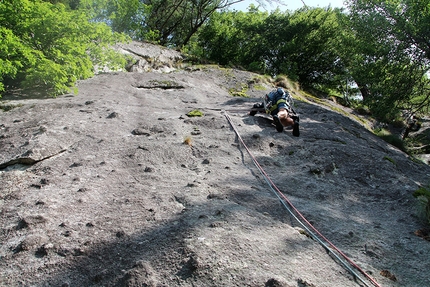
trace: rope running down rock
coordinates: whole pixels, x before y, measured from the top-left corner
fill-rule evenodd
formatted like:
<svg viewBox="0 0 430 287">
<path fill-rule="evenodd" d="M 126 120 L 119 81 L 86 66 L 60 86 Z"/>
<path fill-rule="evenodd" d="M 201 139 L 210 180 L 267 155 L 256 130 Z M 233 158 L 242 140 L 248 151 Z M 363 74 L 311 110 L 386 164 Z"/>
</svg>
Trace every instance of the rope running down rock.
<svg viewBox="0 0 430 287">
<path fill-rule="evenodd" d="M 269 186 L 287 210 L 307 232 L 311 237 L 320 243 L 327 252 L 332 255 L 353 275 L 355 279 L 361 281 L 364 285 L 368 287 L 370 286 L 367 281 L 359 276 L 355 270 L 359 271 L 363 275 L 376 287 L 381 287 L 377 281 L 369 275 L 360 267 L 348 257 L 316 229 L 300 212 L 291 202 L 279 189 L 268 176 L 246 145 L 240 135 L 226 111 L 222 111 L 235 133 L 241 143 L 246 150 L 257 168 Z"/>
</svg>

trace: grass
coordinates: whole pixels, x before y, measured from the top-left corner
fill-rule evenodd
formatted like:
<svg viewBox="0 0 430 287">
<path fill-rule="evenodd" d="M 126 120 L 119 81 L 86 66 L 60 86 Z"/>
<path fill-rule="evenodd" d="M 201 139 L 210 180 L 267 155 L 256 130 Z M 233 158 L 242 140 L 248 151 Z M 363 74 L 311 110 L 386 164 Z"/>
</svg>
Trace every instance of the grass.
<svg viewBox="0 0 430 287">
<path fill-rule="evenodd" d="M 253 85 L 264 84 L 272 84 L 273 80 L 272 79 L 269 75 L 256 75 L 252 77 L 252 78 L 249 82 L 249 84 L 255 84 Z"/>
<path fill-rule="evenodd" d="M 291 80 L 286 76 L 284 75 L 278 75 L 274 80 L 275 87 L 276 86 L 282 87 L 284 88 L 291 92 L 296 92 L 300 90 L 300 86 L 298 83 Z"/>
<path fill-rule="evenodd" d="M 14 104 L 16 105 L 12 104 L 0 103 L 0 109 L 6 112 L 18 107 L 20 107 L 23 105 L 21 104 Z"/>
</svg>

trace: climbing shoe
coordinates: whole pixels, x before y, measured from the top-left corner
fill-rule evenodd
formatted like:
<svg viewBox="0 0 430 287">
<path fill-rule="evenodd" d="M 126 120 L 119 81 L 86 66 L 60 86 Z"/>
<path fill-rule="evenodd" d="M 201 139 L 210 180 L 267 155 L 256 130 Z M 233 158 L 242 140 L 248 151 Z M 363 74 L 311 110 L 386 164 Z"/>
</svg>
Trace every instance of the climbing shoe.
<svg viewBox="0 0 430 287">
<path fill-rule="evenodd" d="M 257 114 L 257 111 L 258 113 L 260 109 L 261 111 L 264 107 L 263 103 L 257 103 L 255 104 L 254 104 L 252 109 L 249 113 L 249 115 L 253 116 Z"/>
<path fill-rule="evenodd" d="M 253 105 L 253 108 L 257 108 L 257 109 L 261 108 L 265 108 L 264 107 L 263 103 L 257 103 Z"/>
<path fill-rule="evenodd" d="M 292 117 L 294 121 L 293 128 L 293 132 L 292 132 L 294 136 L 298 137 L 300 135 L 299 126 L 299 121 L 298 117 Z"/>
<path fill-rule="evenodd" d="M 274 123 L 276 127 L 276 129 L 278 132 L 282 132 L 283 130 L 283 126 L 280 121 L 279 117 L 276 115 L 273 116 Z"/>
</svg>

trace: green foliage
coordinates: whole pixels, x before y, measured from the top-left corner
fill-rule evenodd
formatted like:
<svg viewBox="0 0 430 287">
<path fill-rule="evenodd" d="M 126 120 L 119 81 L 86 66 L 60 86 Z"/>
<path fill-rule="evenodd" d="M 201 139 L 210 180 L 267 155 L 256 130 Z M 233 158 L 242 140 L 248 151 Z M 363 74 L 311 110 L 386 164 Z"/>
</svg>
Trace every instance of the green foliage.
<svg viewBox="0 0 430 287">
<path fill-rule="evenodd" d="M 262 85 L 256 84 L 254 86 L 253 84 L 253 89 L 257 91 L 264 91 L 268 88 L 267 87 Z"/>
<path fill-rule="evenodd" d="M 60 3 L 73 10 L 77 9 L 77 8 L 79 4 L 80 0 L 43 0 L 46 2 L 50 2 L 52 4 L 56 4 Z"/>
<path fill-rule="evenodd" d="M 430 152 L 430 140 L 426 133 L 420 133 L 418 134 L 413 136 L 409 136 L 404 139 L 405 146 L 407 147 L 408 153 L 412 155 L 421 154 L 429 154 Z"/>
<path fill-rule="evenodd" d="M 193 110 L 187 113 L 186 115 L 189 117 L 202 117 L 204 115 L 203 112 L 200 111 L 196 109 L 197 110 Z"/>
<path fill-rule="evenodd" d="M 406 150 L 403 140 L 399 137 L 400 136 L 394 135 L 392 133 L 385 129 L 375 129 L 374 132 L 376 135 L 388 143 L 398 148 L 403 151 L 407 151 Z"/>
<path fill-rule="evenodd" d="M 159 31 L 151 30 L 151 28 L 145 25 L 146 19 L 151 10 L 151 5 L 146 3 L 148 1 L 130 0 L 118 0 L 114 1 L 104 0 L 81 0 L 79 6 L 83 10 L 87 11 L 92 19 L 98 22 L 108 22 L 113 31 L 127 34 L 134 39 L 143 40 L 147 40 L 156 42 L 160 37 Z"/>
<path fill-rule="evenodd" d="M 216 62 L 222 65 L 227 65 L 231 64 L 244 66 L 246 68 L 251 67 L 252 70 L 258 72 L 264 72 L 265 66 L 262 59 L 260 58 L 262 49 L 265 48 L 261 40 L 260 31 L 263 27 L 263 21 L 268 16 L 268 12 L 262 12 L 253 10 L 247 13 L 240 11 L 231 11 L 217 12 L 213 13 L 211 17 L 204 27 L 198 32 L 198 43 L 201 48 L 199 56 Z"/>
<path fill-rule="evenodd" d="M 368 107 L 361 102 L 356 102 L 354 106 L 353 106 L 355 111 L 359 114 L 362 115 L 369 115 L 370 113 L 370 111 Z"/>
<path fill-rule="evenodd" d="M 415 197 L 420 201 L 423 211 L 423 215 L 424 214 L 428 223 L 430 223 L 430 186 L 426 186 L 428 187 L 421 187 L 414 192 L 413 195 Z"/>
<path fill-rule="evenodd" d="M 427 1 L 399 0 L 386 1 L 378 0 L 349 0 L 350 16 L 350 41 L 345 43 L 350 47 L 349 52 L 344 55 L 349 63 L 348 67 L 352 77 L 358 85 L 365 101 L 375 117 L 385 121 L 396 119 L 401 111 L 408 110 L 412 114 L 419 110 L 427 109 L 430 104 L 430 82 L 427 72 L 430 67 L 430 58 L 428 26 L 430 22 L 430 12 Z"/>
<path fill-rule="evenodd" d="M 338 61 L 339 57 L 337 51 L 340 42 L 336 35 L 341 34 L 341 27 L 338 23 L 342 14 L 340 10 L 324 9 L 319 8 L 300 10 L 294 13 L 275 11 L 270 14 L 253 9 L 248 12 L 226 11 L 214 13 L 208 22 L 201 30 L 198 35 L 198 39 L 201 50 L 201 56 L 223 65 L 233 64 L 242 66 L 251 71 L 275 75 L 284 74 L 294 81 L 299 81 L 303 86 L 321 84 L 336 86 L 339 82 L 333 75 L 346 73 L 342 62 Z"/>
<path fill-rule="evenodd" d="M 248 89 L 248 85 L 243 83 L 241 83 L 235 88 L 230 88 L 229 90 L 229 94 L 235 97 L 250 97 L 247 94 Z"/>
<path fill-rule="evenodd" d="M 286 74 L 291 80 L 296 80 L 304 87 L 312 87 L 319 84 L 330 86 L 337 86 L 337 78 L 333 75 L 341 75 L 345 73 L 345 68 L 342 61 L 339 61 L 338 51 L 340 44 L 339 35 L 342 35 L 342 30 L 339 24 L 339 18 L 343 15 L 340 10 L 327 8 L 316 8 L 314 9 L 305 9 L 299 10 L 290 15 L 280 15 L 274 19 L 273 30 L 265 36 L 265 41 L 271 45 L 268 50 L 276 52 L 267 55 L 265 60 L 269 63 L 269 70 L 276 74 Z M 281 35 L 274 39 L 273 35 Z"/>
<path fill-rule="evenodd" d="M 384 156 L 383 159 L 388 161 L 395 165 L 397 165 L 397 164 L 394 159 L 390 158 L 392 157 Z"/>
<path fill-rule="evenodd" d="M 18 72 L 23 66 L 25 61 L 30 61 L 34 62 L 35 60 L 31 54 L 31 50 L 24 46 L 20 41 L 19 37 L 13 34 L 11 30 L 4 27 L 0 25 L 0 93 L 4 90 L 4 86 L 3 81 L 5 77 L 14 78 Z"/>
<path fill-rule="evenodd" d="M 250 81 L 249 79 L 248 85 L 251 86 L 252 84 L 253 89 L 258 90 L 265 90 L 268 88 L 264 85 L 271 85 L 273 81 L 272 77 L 271 77 L 268 75 L 254 75 Z"/>
<path fill-rule="evenodd" d="M 57 4 L 41 1 L 19 0 L 0 1 L 0 90 L 4 90 L 5 85 L 25 87 L 40 87 L 46 90 L 53 96 L 69 91 L 77 80 L 91 77 L 94 72 L 94 65 L 106 65 L 117 68 L 124 66 L 125 60 L 108 47 L 113 43 L 126 40 L 123 35 L 112 33 L 110 28 L 106 24 L 92 22 L 85 12 L 81 10 L 72 10 L 61 3 Z"/>
<path fill-rule="evenodd" d="M 181 49 L 188 44 L 197 31 L 211 18 L 213 13 L 217 10 L 225 8 L 237 2 L 233 0 L 208 0 L 194 1 L 172 0 L 154 0 L 150 1 L 146 0 L 142 1 L 138 0 L 118 0 L 114 1 L 104 0 L 81 0 L 80 7 L 92 11 L 93 18 L 97 21 L 109 22 L 114 31 L 126 33 L 136 40 L 144 40 L 158 43 L 165 46 L 174 47 Z"/>
</svg>

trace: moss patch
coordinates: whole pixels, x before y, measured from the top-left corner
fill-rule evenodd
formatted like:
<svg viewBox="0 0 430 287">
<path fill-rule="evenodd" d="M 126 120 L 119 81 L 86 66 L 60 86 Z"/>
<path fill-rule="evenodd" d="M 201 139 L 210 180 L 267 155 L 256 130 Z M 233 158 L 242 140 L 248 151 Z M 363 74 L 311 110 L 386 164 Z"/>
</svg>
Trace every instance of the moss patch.
<svg viewBox="0 0 430 287">
<path fill-rule="evenodd" d="M 229 94 L 235 97 L 250 97 L 247 94 L 248 89 L 248 85 L 243 83 L 242 83 L 237 86 L 237 87 L 229 89 Z"/>
<path fill-rule="evenodd" d="M 196 110 L 191 111 L 186 114 L 189 117 L 202 117 L 204 115 L 203 112 L 200 111 L 196 109 Z"/>
<path fill-rule="evenodd" d="M 394 164 L 394 165 L 398 165 L 397 164 L 394 159 L 391 158 L 387 156 L 383 156 L 385 157 L 383 159 L 388 161 Z"/>
</svg>

